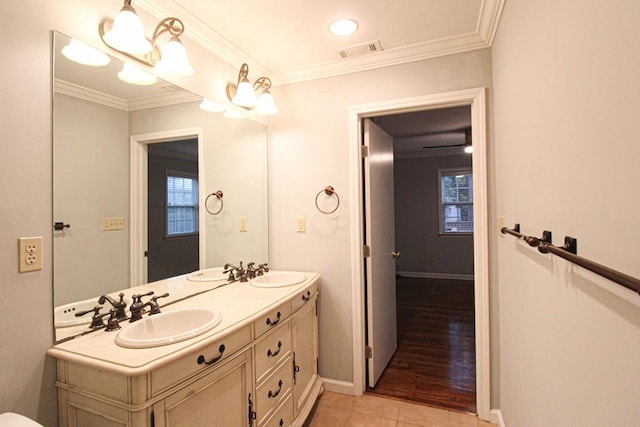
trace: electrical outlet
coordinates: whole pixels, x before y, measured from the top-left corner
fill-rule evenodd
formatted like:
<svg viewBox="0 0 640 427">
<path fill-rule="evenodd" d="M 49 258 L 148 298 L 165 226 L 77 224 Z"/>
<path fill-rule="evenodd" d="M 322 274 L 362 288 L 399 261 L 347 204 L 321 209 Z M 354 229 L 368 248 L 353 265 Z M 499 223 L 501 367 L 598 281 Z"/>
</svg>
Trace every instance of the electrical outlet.
<svg viewBox="0 0 640 427">
<path fill-rule="evenodd" d="M 239 220 L 239 231 L 244 232 L 248 231 L 247 217 L 240 217 Z"/>
<path fill-rule="evenodd" d="M 101 230 L 105 231 L 124 230 L 124 217 L 106 217 L 101 219 Z"/>
<path fill-rule="evenodd" d="M 297 217 L 296 220 L 296 231 L 299 233 L 305 233 L 306 231 L 306 218 L 304 217 Z"/>
<path fill-rule="evenodd" d="M 27 238 L 18 238 L 19 253 L 18 255 L 19 261 L 19 272 L 25 272 L 38 270 L 42 270 L 42 237 L 31 237 Z"/>
</svg>

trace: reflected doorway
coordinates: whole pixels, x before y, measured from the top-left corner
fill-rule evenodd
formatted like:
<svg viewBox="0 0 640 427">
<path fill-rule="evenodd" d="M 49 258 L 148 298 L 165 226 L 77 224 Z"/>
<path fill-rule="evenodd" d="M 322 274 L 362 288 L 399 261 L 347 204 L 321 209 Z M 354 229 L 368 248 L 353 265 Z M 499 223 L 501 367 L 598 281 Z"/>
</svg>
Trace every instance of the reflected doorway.
<svg viewBox="0 0 640 427">
<path fill-rule="evenodd" d="M 147 258 L 148 280 L 151 282 L 191 272 L 199 269 L 199 192 L 198 169 L 198 139 L 163 142 L 149 145 L 148 154 L 148 230 Z"/>
</svg>

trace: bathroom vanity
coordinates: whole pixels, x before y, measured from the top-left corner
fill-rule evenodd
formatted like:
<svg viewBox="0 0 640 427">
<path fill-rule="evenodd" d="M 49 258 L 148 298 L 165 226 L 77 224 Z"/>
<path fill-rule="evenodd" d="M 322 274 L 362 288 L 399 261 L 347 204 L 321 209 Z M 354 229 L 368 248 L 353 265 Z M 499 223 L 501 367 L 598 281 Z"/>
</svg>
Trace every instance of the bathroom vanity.
<svg viewBox="0 0 640 427">
<path fill-rule="evenodd" d="M 57 380 L 60 426 L 242 426 L 249 427 L 302 425 L 322 390 L 322 382 L 317 369 L 318 344 L 317 291 L 318 273 L 303 273 L 305 281 L 291 286 L 258 288 L 242 282 L 221 285 L 210 282 L 194 283 L 181 276 L 126 290 L 127 294 L 152 290 L 158 295 L 169 291 L 162 313 L 193 307 L 206 307 L 219 313 L 222 320 L 212 330 L 180 342 L 146 348 L 126 348 L 114 343 L 118 331 L 108 332 L 100 330 L 59 343 L 49 350 L 48 354 L 57 359 Z M 122 330 L 137 323 L 121 322 Z M 207 292 L 207 286 L 219 288 Z"/>
</svg>

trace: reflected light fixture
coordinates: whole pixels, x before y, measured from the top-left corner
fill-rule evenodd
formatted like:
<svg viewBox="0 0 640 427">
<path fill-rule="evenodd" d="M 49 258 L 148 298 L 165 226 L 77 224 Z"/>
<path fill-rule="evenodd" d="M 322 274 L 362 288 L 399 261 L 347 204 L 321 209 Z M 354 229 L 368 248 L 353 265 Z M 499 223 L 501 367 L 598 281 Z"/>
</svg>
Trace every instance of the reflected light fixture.
<svg viewBox="0 0 640 427">
<path fill-rule="evenodd" d="M 62 48 L 61 52 L 66 58 L 79 64 L 97 67 L 109 64 L 110 60 L 109 56 L 104 53 L 81 42 L 75 39 L 71 39 L 70 43 Z"/>
<path fill-rule="evenodd" d="M 113 20 L 108 18 L 103 20 L 98 27 L 101 38 L 106 45 L 132 58 L 152 67 L 156 66 L 168 72 L 183 75 L 190 75 L 195 72 L 189 63 L 186 51 L 179 38 L 184 32 L 184 25 L 180 19 L 173 17 L 164 18 L 156 27 L 151 40 L 147 39 L 140 19 L 131 5 L 131 0 L 125 0 L 123 8 Z M 160 35 L 168 32 L 171 36 L 169 41 L 160 49 L 157 42 Z"/>
<path fill-rule="evenodd" d="M 249 68 L 245 62 L 240 68 L 238 76 L 237 83 L 227 83 L 226 92 L 228 98 L 233 104 L 263 115 L 272 115 L 278 113 L 278 109 L 276 106 L 275 101 L 269 90 L 272 84 L 268 77 L 260 77 L 252 84 L 248 78 Z"/>
<path fill-rule="evenodd" d="M 472 154 L 473 152 L 472 137 L 472 131 L 471 127 L 465 129 L 465 141 L 464 152 L 468 154 Z"/>
<path fill-rule="evenodd" d="M 117 75 L 119 79 L 123 81 L 131 84 L 142 85 L 149 85 L 153 84 L 157 82 L 157 78 L 156 76 L 141 69 L 130 63 L 124 63 L 123 69 Z"/>
<path fill-rule="evenodd" d="M 216 113 L 225 111 L 225 107 L 222 105 L 214 101 L 204 98 L 199 106 L 199 108 L 204 111 Z"/>
</svg>

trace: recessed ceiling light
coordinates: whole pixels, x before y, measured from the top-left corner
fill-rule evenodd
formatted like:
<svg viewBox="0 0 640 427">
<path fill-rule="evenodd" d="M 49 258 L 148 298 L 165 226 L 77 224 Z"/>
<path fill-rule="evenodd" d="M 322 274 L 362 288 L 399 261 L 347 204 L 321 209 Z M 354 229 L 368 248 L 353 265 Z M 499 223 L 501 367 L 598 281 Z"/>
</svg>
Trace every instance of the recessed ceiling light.
<svg viewBox="0 0 640 427">
<path fill-rule="evenodd" d="M 353 33 L 357 30 L 358 26 L 357 22 L 353 20 L 347 19 L 339 20 L 332 23 L 329 28 L 330 32 L 336 35 L 341 36 L 345 36 L 349 35 Z"/>
</svg>

